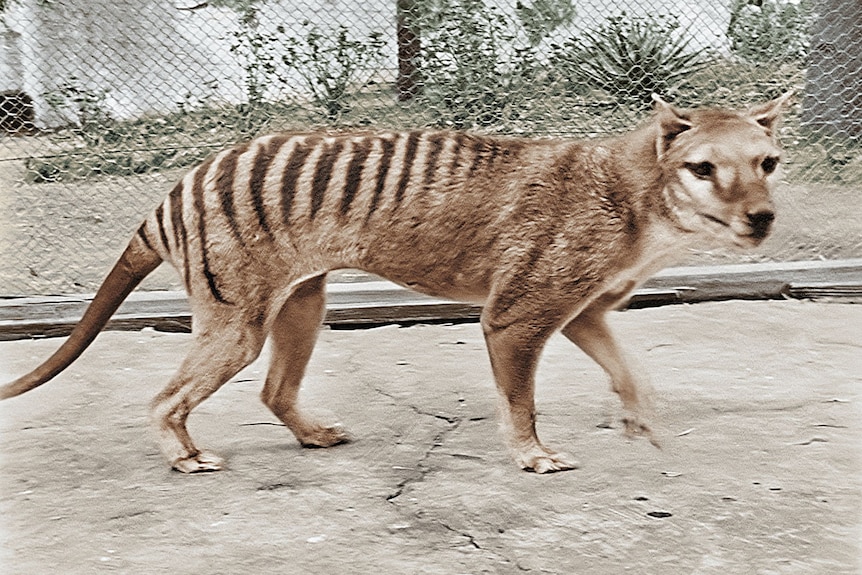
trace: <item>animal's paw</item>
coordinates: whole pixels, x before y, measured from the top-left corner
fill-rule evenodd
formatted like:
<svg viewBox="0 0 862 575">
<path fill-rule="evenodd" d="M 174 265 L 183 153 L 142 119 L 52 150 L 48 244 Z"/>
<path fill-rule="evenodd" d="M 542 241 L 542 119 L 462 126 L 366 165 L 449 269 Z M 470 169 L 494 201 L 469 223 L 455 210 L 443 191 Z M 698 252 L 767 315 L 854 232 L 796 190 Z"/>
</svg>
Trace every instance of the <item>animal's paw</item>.
<svg viewBox="0 0 862 575">
<path fill-rule="evenodd" d="M 351 437 L 341 424 L 336 424 L 330 426 L 316 425 L 304 431 L 301 436 L 296 436 L 303 447 L 312 448 L 325 448 L 340 444 L 351 442 Z"/>
<path fill-rule="evenodd" d="M 650 443 L 657 448 L 661 449 L 661 444 L 656 430 L 652 424 L 642 416 L 630 413 L 624 416 L 622 420 L 624 427 L 624 435 L 628 438 L 643 437 L 649 440 Z"/>
<path fill-rule="evenodd" d="M 175 460 L 172 466 L 174 469 L 183 473 L 198 473 L 219 471 L 223 469 L 224 460 L 217 455 L 207 452 L 201 452 L 190 457 Z"/>
<path fill-rule="evenodd" d="M 521 468 L 525 470 L 541 474 L 576 469 L 579 467 L 578 462 L 568 454 L 552 451 L 546 448 L 537 446 L 522 452 L 516 452 L 515 457 L 516 461 Z"/>
</svg>

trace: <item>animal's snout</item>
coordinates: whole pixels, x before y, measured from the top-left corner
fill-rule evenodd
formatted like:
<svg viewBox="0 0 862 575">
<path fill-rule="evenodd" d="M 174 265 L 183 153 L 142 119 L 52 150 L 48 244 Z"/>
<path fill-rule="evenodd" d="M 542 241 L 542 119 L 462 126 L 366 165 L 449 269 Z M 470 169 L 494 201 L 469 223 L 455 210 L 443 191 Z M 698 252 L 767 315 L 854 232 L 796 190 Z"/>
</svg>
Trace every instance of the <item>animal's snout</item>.
<svg viewBox="0 0 862 575">
<path fill-rule="evenodd" d="M 775 214 L 772 210 L 766 209 L 765 209 L 754 212 L 747 213 L 748 224 L 751 229 L 751 236 L 752 236 L 758 239 L 763 239 L 768 235 L 771 225 L 775 218 Z"/>
</svg>

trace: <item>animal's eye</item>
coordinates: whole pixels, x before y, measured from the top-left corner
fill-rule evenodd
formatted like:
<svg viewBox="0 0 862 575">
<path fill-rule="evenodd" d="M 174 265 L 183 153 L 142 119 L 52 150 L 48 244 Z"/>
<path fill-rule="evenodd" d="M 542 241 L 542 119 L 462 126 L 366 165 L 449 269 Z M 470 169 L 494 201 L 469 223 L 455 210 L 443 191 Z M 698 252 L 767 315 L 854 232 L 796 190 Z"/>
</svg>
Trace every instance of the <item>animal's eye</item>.
<svg viewBox="0 0 862 575">
<path fill-rule="evenodd" d="M 685 167 L 699 178 L 706 179 L 711 178 L 715 170 L 715 166 L 712 163 L 704 161 L 706 162 L 694 163 L 686 163 Z"/>
<path fill-rule="evenodd" d="M 765 174 L 771 174 L 776 168 L 780 160 L 776 157 L 766 157 L 761 163 L 761 167 Z"/>
</svg>

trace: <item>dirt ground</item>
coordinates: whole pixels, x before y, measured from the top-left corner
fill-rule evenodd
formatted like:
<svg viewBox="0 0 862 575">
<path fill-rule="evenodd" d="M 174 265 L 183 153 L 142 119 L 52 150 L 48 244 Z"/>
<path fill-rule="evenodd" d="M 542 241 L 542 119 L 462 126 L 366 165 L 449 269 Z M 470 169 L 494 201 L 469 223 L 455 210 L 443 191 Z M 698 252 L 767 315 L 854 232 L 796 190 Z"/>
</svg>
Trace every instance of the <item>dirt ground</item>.
<svg viewBox="0 0 862 575">
<path fill-rule="evenodd" d="M 102 334 L 79 362 L 43 388 L 0 404 L 0 571 L 5 574 L 394 573 L 416 574 L 545 573 L 590 575 L 645 574 L 858 574 L 862 565 L 862 305 L 791 302 L 730 302 L 629 311 L 613 314 L 612 325 L 655 386 L 665 449 L 623 438 L 613 418 L 617 405 L 600 370 L 559 335 L 550 341 L 538 375 L 539 431 L 546 443 L 577 455 L 579 470 L 543 476 L 516 470 L 500 440 L 495 419 L 495 393 L 478 324 L 392 327 L 354 331 L 323 330 L 303 390 L 304 403 L 344 422 L 355 442 L 327 450 L 302 450 L 258 400 L 267 357 L 250 366 L 193 414 L 189 425 L 199 444 L 226 456 L 229 468 L 221 473 L 187 476 L 168 470 L 147 424 L 146 405 L 178 365 L 191 336 L 150 331 Z M 25 372 L 56 348 L 58 339 L 0 343 L 0 381 Z"/>
</svg>

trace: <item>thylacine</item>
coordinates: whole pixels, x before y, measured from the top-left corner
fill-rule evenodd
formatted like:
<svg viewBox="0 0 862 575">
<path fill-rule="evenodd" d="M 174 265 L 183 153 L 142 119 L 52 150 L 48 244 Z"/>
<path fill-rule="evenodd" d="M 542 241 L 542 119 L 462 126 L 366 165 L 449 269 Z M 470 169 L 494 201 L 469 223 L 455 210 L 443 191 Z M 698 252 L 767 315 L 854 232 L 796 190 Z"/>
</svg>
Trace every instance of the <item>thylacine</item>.
<svg viewBox="0 0 862 575">
<path fill-rule="evenodd" d="M 534 373 L 541 349 L 552 332 L 561 331 L 607 371 L 623 404 L 626 432 L 653 438 L 643 395 L 607 327 L 604 313 L 623 302 L 634 288 L 697 241 L 751 248 L 768 235 L 774 215 L 770 192 L 781 153 L 773 132 L 788 95 L 743 112 L 708 109 L 681 111 L 656 98 L 657 111 L 651 121 L 633 132 L 607 140 L 583 142 L 497 138 L 438 131 L 340 135 L 308 134 L 266 136 L 219 153 L 188 173 L 138 230 L 67 341 L 37 369 L 0 388 L 0 398 L 10 398 L 37 387 L 62 371 L 87 347 L 129 292 L 164 260 L 176 266 L 188 290 L 193 316 L 193 345 L 179 370 L 151 405 L 163 451 L 175 469 L 185 472 L 220 470 L 219 457 L 196 448 L 185 424 L 191 410 L 257 357 L 268 335 L 272 343 L 271 363 L 261 398 L 305 446 L 331 446 L 349 438 L 342 428 L 313 421 L 297 410 L 297 393 L 324 314 L 325 273 L 338 268 L 360 268 L 428 294 L 485 303 L 481 319 L 514 458 L 522 468 L 543 472 L 574 468 L 572 459 L 541 444 L 535 432 Z"/>
</svg>

